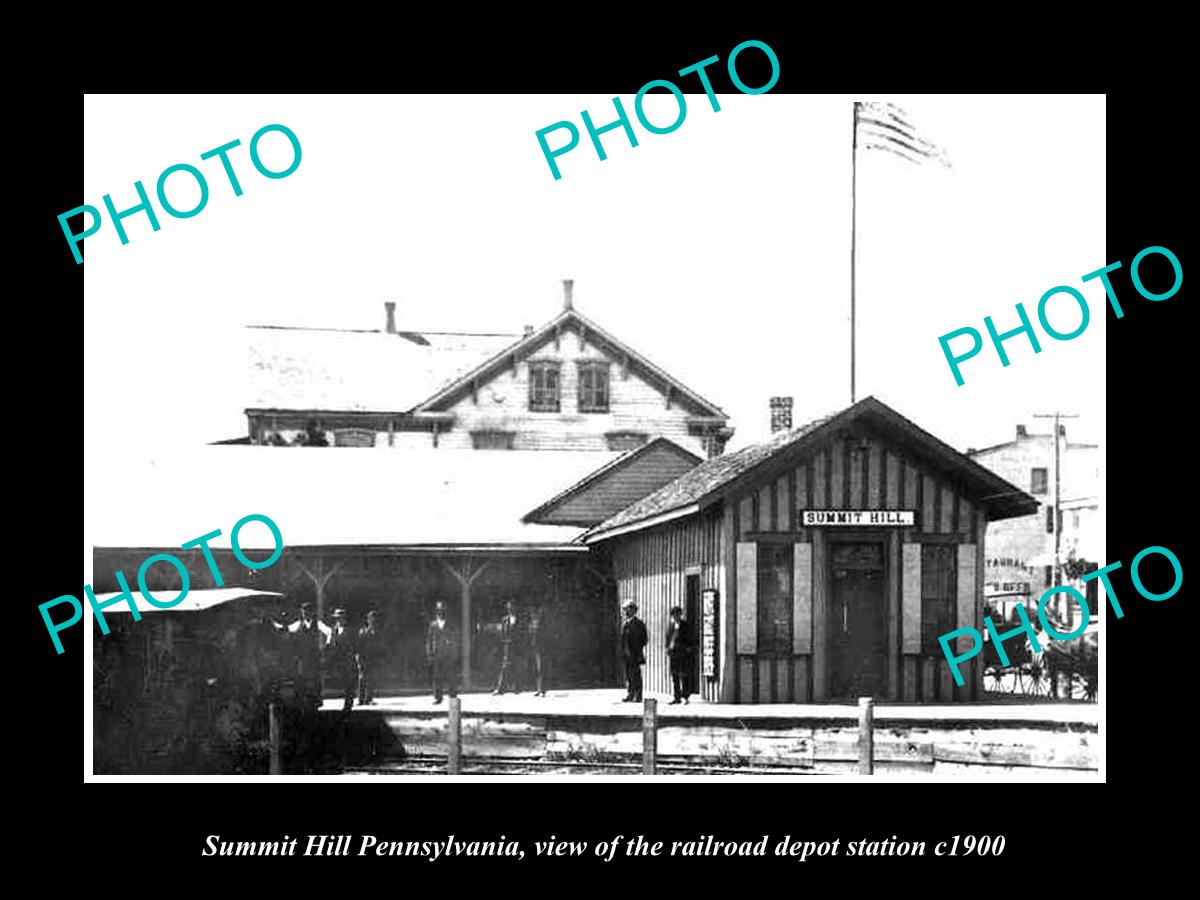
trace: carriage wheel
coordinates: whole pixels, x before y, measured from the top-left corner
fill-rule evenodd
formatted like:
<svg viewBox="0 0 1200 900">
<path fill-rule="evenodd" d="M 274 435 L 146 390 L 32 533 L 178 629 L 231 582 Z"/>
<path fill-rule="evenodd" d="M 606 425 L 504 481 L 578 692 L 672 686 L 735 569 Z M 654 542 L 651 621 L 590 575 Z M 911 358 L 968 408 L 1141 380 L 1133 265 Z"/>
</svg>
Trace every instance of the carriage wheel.
<svg viewBox="0 0 1200 900">
<path fill-rule="evenodd" d="M 1032 696 L 1044 697 L 1050 695 L 1050 684 L 1045 667 L 1041 661 L 1035 660 L 1027 664 L 1023 671 L 1024 676 L 1022 688 L 1022 692 Z"/>
</svg>

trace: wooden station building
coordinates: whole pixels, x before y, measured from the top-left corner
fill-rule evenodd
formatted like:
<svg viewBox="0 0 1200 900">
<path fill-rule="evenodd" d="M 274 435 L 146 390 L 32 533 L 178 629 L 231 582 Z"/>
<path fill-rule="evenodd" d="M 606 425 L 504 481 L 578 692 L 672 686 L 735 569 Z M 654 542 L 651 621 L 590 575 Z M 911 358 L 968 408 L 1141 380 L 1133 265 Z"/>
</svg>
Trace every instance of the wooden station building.
<svg viewBox="0 0 1200 900">
<path fill-rule="evenodd" d="M 985 538 L 988 522 L 1036 512 L 1037 500 L 871 397 L 834 415 L 774 434 L 770 440 L 705 462 L 591 529 L 582 540 L 610 558 L 619 603 L 635 600 L 650 633 L 645 680 L 647 690 L 670 691 L 665 632 L 670 606 L 681 605 L 695 628 L 699 692 L 712 701 L 753 703 L 822 702 L 868 696 L 891 701 L 942 702 L 980 698 L 983 654 L 976 656 L 962 688 L 956 687 L 936 638 L 956 628 L 982 626 Z"/>
</svg>

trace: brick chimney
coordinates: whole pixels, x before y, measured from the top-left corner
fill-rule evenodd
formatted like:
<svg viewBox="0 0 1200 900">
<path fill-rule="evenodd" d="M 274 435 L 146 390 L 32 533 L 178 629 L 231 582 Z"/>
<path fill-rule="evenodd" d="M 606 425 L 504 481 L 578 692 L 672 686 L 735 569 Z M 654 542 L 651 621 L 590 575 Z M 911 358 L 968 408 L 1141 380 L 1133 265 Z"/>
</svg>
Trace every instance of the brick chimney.
<svg viewBox="0 0 1200 900">
<path fill-rule="evenodd" d="M 564 310 L 573 310 L 573 279 L 563 279 L 563 306 Z"/>
<path fill-rule="evenodd" d="M 386 332 L 390 334 L 396 334 L 395 312 L 396 304 L 394 301 L 385 301 L 386 319 Z"/>
<path fill-rule="evenodd" d="M 1016 427 L 1016 438 L 1020 439 L 1028 436 L 1026 428 L 1023 424 L 1018 424 Z"/>
<path fill-rule="evenodd" d="M 525 338 L 532 335 L 534 331 L 534 327 L 528 324 L 523 326 L 523 334 Z"/>
<path fill-rule="evenodd" d="M 771 397 L 769 401 L 770 409 L 770 422 L 771 434 L 792 429 L 792 418 L 793 398 L 789 396 L 781 397 Z"/>
</svg>

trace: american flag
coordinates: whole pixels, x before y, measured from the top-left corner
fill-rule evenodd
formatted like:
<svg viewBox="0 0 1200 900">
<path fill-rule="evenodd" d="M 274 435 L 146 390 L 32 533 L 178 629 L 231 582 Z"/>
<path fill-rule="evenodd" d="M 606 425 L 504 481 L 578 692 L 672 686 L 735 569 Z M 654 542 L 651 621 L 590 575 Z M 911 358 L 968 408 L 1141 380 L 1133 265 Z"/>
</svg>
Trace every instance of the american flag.
<svg viewBox="0 0 1200 900">
<path fill-rule="evenodd" d="M 943 149 L 922 137 L 916 130 L 908 113 L 894 104 L 886 102 L 867 101 L 855 103 L 856 139 L 865 150 L 878 150 L 890 153 L 918 165 L 931 160 L 950 168 L 950 163 Z"/>
</svg>

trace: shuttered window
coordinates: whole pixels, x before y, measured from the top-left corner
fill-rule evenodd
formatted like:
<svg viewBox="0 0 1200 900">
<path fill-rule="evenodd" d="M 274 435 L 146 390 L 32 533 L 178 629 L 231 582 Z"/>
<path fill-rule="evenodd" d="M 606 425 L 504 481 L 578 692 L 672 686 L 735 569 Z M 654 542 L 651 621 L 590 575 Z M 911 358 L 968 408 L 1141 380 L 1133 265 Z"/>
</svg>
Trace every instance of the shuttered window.
<svg viewBox="0 0 1200 900">
<path fill-rule="evenodd" d="M 938 637 L 957 628 L 957 573 L 956 544 L 924 544 L 922 548 L 921 571 L 921 614 L 922 654 L 929 656 L 943 656 Z"/>
</svg>

